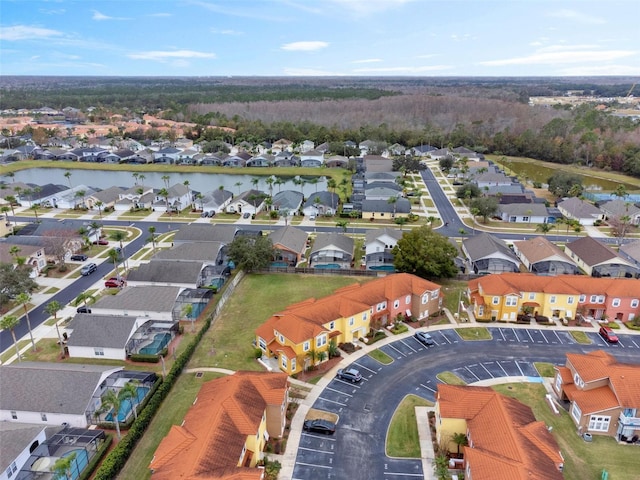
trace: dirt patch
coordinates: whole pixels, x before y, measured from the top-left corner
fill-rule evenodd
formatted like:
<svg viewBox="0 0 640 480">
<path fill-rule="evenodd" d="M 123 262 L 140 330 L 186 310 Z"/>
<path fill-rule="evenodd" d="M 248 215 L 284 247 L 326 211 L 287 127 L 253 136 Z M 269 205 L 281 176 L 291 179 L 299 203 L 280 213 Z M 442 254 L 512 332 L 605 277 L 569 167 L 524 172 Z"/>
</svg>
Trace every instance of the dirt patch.
<svg viewBox="0 0 640 480">
<path fill-rule="evenodd" d="M 327 420 L 337 424 L 340 416 L 334 413 L 316 409 L 310 408 L 304 420 L 314 419 L 318 419 Z"/>
</svg>

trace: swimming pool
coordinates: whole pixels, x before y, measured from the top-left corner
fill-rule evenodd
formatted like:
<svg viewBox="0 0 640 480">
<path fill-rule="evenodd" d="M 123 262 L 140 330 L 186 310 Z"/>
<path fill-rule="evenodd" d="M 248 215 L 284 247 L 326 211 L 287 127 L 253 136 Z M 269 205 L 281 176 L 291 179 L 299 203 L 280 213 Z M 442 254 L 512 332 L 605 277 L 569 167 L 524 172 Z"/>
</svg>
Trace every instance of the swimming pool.
<svg viewBox="0 0 640 480">
<path fill-rule="evenodd" d="M 164 333 L 160 333 L 155 335 L 152 343 L 140 349 L 138 353 L 143 354 L 156 355 L 164 349 L 171 339 L 171 334 L 166 332 Z"/>
<path fill-rule="evenodd" d="M 271 265 L 271 267 L 287 267 L 289 266 L 287 262 L 272 262 Z"/>
<path fill-rule="evenodd" d="M 139 386 L 137 389 L 137 399 L 132 402 L 132 399 L 127 398 L 122 401 L 118 413 L 118 422 L 124 422 L 127 418 L 131 412 L 134 404 L 136 405 L 143 400 L 150 389 L 149 387 Z M 111 410 L 105 417 L 105 420 L 111 422 L 113 421 L 113 415 Z"/>
<path fill-rule="evenodd" d="M 339 264 L 321 264 L 319 265 L 315 265 L 314 268 L 319 269 L 339 269 L 341 268 Z"/>
<path fill-rule="evenodd" d="M 63 455 L 63 458 L 71 455 L 75 453 L 76 455 L 69 468 L 71 475 L 71 479 L 73 480 L 77 479 L 88 464 L 88 454 L 86 450 L 82 449 L 77 449 L 68 452 Z M 53 480 L 67 480 L 66 475 L 56 475 Z"/>
<path fill-rule="evenodd" d="M 395 267 L 392 265 L 381 265 L 377 266 L 374 266 L 370 267 L 370 270 L 379 271 L 395 271 Z"/>
</svg>

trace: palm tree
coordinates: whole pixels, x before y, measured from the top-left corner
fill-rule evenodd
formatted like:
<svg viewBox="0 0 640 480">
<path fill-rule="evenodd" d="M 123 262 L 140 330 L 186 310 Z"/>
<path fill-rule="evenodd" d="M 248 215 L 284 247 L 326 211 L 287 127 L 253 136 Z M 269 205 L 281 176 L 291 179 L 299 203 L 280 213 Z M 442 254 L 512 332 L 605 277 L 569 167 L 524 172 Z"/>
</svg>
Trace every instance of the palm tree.
<svg viewBox="0 0 640 480">
<path fill-rule="evenodd" d="M 73 478 L 71 468 L 77 456 L 76 452 L 73 452 L 68 455 L 58 458 L 52 466 L 50 467 L 50 471 L 55 474 L 56 479 L 60 478 L 71 479 Z"/>
<path fill-rule="evenodd" d="M 6 195 L 5 199 L 9 204 L 10 209 L 12 213 L 12 216 L 15 216 L 14 206 L 17 202 L 17 200 L 15 196 L 11 195 L 7 196 Z"/>
<path fill-rule="evenodd" d="M 15 258 L 16 263 L 18 262 L 19 254 L 21 251 L 21 249 L 16 245 L 12 245 L 9 250 L 9 254 Z"/>
<path fill-rule="evenodd" d="M 116 271 L 116 276 L 121 279 L 120 271 L 118 266 L 119 260 L 120 262 L 121 254 L 115 249 L 110 249 L 108 253 L 108 255 L 109 259 L 113 262 L 115 271 Z"/>
<path fill-rule="evenodd" d="M 31 205 L 30 209 L 34 211 L 35 217 L 36 222 L 38 222 L 38 215 L 37 211 L 40 206 L 36 203 L 35 203 Z"/>
<path fill-rule="evenodd" d="M 186 321 L 191 321 L 192 327 L 192 332 L 196 331 L 195 330 L 195 318 L 191 317 L 193 313 L 193 305 L 192 303 L 188 303 L 182 307 L 182 314 Z"/>
<path fill-rule="evenodd" d="M 70 179 L 72 175 L 72 172 L 68 170 L 67 170 L 64 175 L 65 179 L 66 177 L 69 183 L 69 187 L 72 188 L 71 180 Z"/>
<path fill-rule="evenodd" d="M 189 204 L 191 209 L 193 209 L 194 208 L 192 194 L 191 196 L 190 184 L 189 180 L 185 180 L 183 183 L 183 185 L 187 187 L 188 193 Z"/>
<path fill-rule="evenodd" d="M 121 404 L 124 399 L 121 393 L 122 389 L 118 394 L 112 389 L 108 389 L 102 397 L 100 402 L 102 403 L 101 408 L 102 413 L 103 413 L 111 409 L 112 410 L 111 415 L 116 427 L 117 436 L 119 440 L 121 436 L 119 424 L 119 412 Z"/>
<path fill-rule="evenodd" d="M 120 391 L 119 394 L 123 399 L 128 399 L 131 403 L 131 409 L 134 415 L 134 419 L 137 419 L 137 414 L 138 394 L 138 388 L 137 381 L 131 380 L 125 384 Z"/>
<path fill-rule="evenodd" d="M 258 178 L 252 178 L 251 181 L 252 185 L 257 189 L 258 185 L 260 181 L 260 179 Z"/>
<path fill-rule="evenodd" d="M 15 172 L 11 171 L 4 175 L 12 179 L 12 184 L 15 180 Z"/>
<path fill-rule="evenodd" d="M 342 229 L 344 234 L 345 233 L 346 233 L 348 225 L 348 221 L 343 219 L 336 221 L 336 227 L 338 227 Z"/>
<path fill-rule="evenodd" d="M 149 232 L 151 236 L 150 237 L 152 243 L 152 247 L 154 251 L 156 247 L 156 236 L 155 238 L 156 227 L 152 226 L 151 225 L 148 229 Z"/>
<path fill-rule="evenodd" d="M 240 189 L 241 185 L 242 187 L 242 182 L 237 182 L 234 184 L 237 188 L 238 186 L 238 194 L 239 196 L 241 192 Z"/>
<path fill-rule="evenodd" d="M 99 200 L 95 202 L 95 206 L 97 207 L 99 211 L 99 216 L 101 220 L 102 218 L 102 206 L 104 205 L 102 201 Z"/>
<path fill-rule="evenodd" d="M 388 198 L 387 203 L 391 205 L 393 205 L 393 216 L 395 219 L 396 211 L 396 204 L 398 200 L 398 198 L 394 196 Z"/>
<path fill-rule="evenodd" d="M 80 198 L 82 199 L 81 203 L 80 208 L 84 208 L 84 198 L 86 194 L 86 191 L 84 190 L 80 190 L 75 193 L 75 199 Z M 77 203 L 76 206 L 77 208 Z"/>
<path fill-rule="evenodd" d="M 169 199 L 169 193 L 167 189 L 166 188 L 162 188 L 157 194 L 165 199 L 165 206 L 167 215 L 171 216 L 171 212 L 170 211 L 168 197 Z"/>
<path fill-rule="evenodd" d="M 18 361 L 21 361 L 21 358 L 15 333 L 15 328 L 19 325 L 20 321 L 18 317 L 13 315 L 5 315 L 0 321 L 0 329 L 5 330 L 9 330 L 11 333 Z"/>
<path fill-rule="evenodd" d="M 95 300 L 93 296 L 89 293 L 85 292 L 83 292 L 78 295 L 74 301 L 74 306 L 78 307 L 81 303 L 86 307 L 88 306 L 88 301 L 91 300 L 92 302 Z"/>
<path fill-rule="evenodd" d="M 273 196 L 273 185 L 275 182 L 274 178 L 271 176 L 269 176 L 265 181 L 265 182 L 268 186 L 269 190 L 269 195 L 272 196 Z"/>
<path fill-rule="evenodd" d="M 45 306 L 45 312 L 50 315 L 54 317 L 54 322 L 56 329 L 59 342 L 61 349 L 61 356 L 64 357 L 65 353 L 64 349 L 63 340 L 61 336 L 57 322 L 57 313 L 62 309 L 62 305 L 58 301 L 54 300 L 50 302 Z"/>
<path fill-rule="evenodd" d="M 144 186 L 144 181 L 146 178 L 147 177 L 143 174 L 139 174 L 138 178 L 140 182 L 140 184 Z"/>
<path fill-rule="evenodd" d="M 318 190 L 318 186 L 319 180 L 317 177 L 313 177 L 309 182 L 310 184 L 315 185 L 315 191 L 317 194 Z"/>
<path fill-rule="evenodd" d="M 119 242 L 120 252 L 121 257 L 125 263 L 125 268 L 127 268 L 126 261 L 125 248 L 122 242 L 129 236 L 124 231 L 120 230 L 116 230 L 111 233 L 109 237 L 111 240 Z"/>
<path fill-rule="evenodd" d="M 134 186 L 138 184 L 138 180 L 140 175 L 138 172 L 133 172 L 132 175 L 134 178 Z"/>
<path fill-rule="evenodd" d="M 614 192 L 612 192 L 612 195 L 623 199 L 627 197 L 629 195 L 625 186 L 626 185 L 621 184 L 616 187 L 616 188 Z"/>
<path fill-rule="evenodd" d="M 460 447 L 462 446 L 466 446 L 468 445 L 468 441 L 466 435 L 463 433 L 454 433 L 452 438 L 453 442 L 457 445 L 457 449 L 458 457 L 460 454 Z"/>
<path fill-rule="evenodd" d="M 170 176 L 168 175 L 163 175 L 161 178 L 163 181 L 166 189 L 170 188 L 169 187 Z"/>
<path fill-rule="evenodd" d="M 281 185 L 282 185 L 286 182 L 280 178 L 276 178 L 274 182 L 274 184 L 278 185 L 279 192 L 281 192 Z"/>
<path fill-rule="evenodd" d="M 16 301 L 23 306 L 24 310 L 30 337 L 33 348 L 33 351 L 36 351 L 36 347 L 31 327 L 29 315 L 28 310 L 28 305 L 31 299 L 32 298 L 30 294 L 26 292 L 22 292 L 16 296 Z"/>
<path fill-rule="evenodd" d="M 537 224 L 536 231 L 541 231 L 544 235 L 544 236 L 554 228 L 555 228 L 555 225 L 548 223 Z"/>
</svg>

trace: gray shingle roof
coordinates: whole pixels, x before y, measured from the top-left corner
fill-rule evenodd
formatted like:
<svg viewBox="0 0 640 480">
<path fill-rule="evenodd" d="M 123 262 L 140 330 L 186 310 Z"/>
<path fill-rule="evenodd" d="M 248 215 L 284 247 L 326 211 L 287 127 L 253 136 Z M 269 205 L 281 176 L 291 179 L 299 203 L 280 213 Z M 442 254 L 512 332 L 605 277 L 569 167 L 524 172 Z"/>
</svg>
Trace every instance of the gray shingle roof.
<svg viewBox="0 0 640 480">
<path fill-rule="evenodd" d="M 603 213 L 597 208 L 591 204 L 583 201 L 576 197 L 572 197 L 559 203 L 557 207 L 565 210 L 572 216 L 577 219 L 586 218 L 594 218 L 599 216 Z"/>
<path fill-rule="evenodd" d="M 566 244 L 566 248 L 570 250 L 583 261 L 586 265 L 593 266 L 597 265 L 615 258 L 620 258 L 620 261 L 626 263 L 626 260 L 622 259 L 614 250 L 595 239 L 589 236 L 585 236 Z"/>
<path fill-rule="evenodd" d="M 396 241 L 402 239 L 403 232 L 398 229 L 395 229 L 386 227 L 382 229 L 372 229 L 366 231 L 365 241 L 365 245 L 370 243 L 374 241 L 383 235 L 387 235 L 395 239 Z"/>
<path fill-rule="evenodd" d="M 181 289 L 180 287 L 166 286 L 132 286 L 125 288 L 116 295 L 105 295 L 92 306 L 92 309 L 111 309 L 139 311 L 171 312 Z"/>
<path fill-rule="evenodd" d="M 173 248 L 160 251 L 153 256 L 151 261 L 164 260 L 176 260 L 210 262 L 215 261 L 218 257 L 220 251 L 224 245 L 220 242 L 191 242 L 178 245 Z"/>
<path fill-rule="evenodd" d="M 547 207 L 543 204 L 528 204 L 519 203 L 515 204 L 507 204 L 498 206 L 501 213 L 506 213 L 511 215 L 534 216 L 548 216 Z"/>
<path fill-rule="evenodd" d="M 497 253 L 500 253 L 508 257 L 512 258 L 515 263 L 519 265 L 519 260 L 512 251 L 508 247 L 504 241 L 487 233 L 480 233 L 464 240 L 463 245 L 472 262 L 480 259 L 485 258 Z"/>
<path fill-rule="evenodd" d="M 640 262 L 640 240 L 638 240 L 633 242 L 625 244 L 620 247 L 620 251 L 626 254 L 630 258 L 634 259 L 636 262 Z"/>
<path fill-rule="evenodd" d="M 128 280 L 133 281 L 155 283 L 180 284 L 188 284 L 197 285 L 202 267 L 202 262 L 157 260 L 146 264 L 142 264 L 136 269 L 131 271 L 128 275 Z"/>
<path fill-rule="evenodd" d="M 298 253 L 303 253 L 306 248 L 306 244 L 308 236 L 307 232 L 292 226 L 285 226 L 287 227 L 280 228 L 270 233 L 269 236 L 274 246 L 281 245 L 291 251 Z"/>
<path fill-rule="evenodd" d="M 317 204 L 333 208 L 337 208 L 339 204 L 339 196 L 334 193 L 326 191 L 320 191 L 308 196 L 308 200 L 304 203 L 304 207 L 312 206 Z M 319 201 L 316 200 L 319 199 Z"/>
<path fill-rule="evenodd" d="M 407 214 L 411 212 L 411 204 L 406 198 L 398 198 L 395 204 L 391 204 L 386 200 L 374 200 L 366 199 L 362 201 L 362 212 L 376 212 L 393 213 L 395 208 L 395 213 Z"/>
<path fill-rule="evenodd" d="M 15 410 L 83 415 L 86 410 L 95 391 L 99 385 L 101 379 L 105 373 L 119 371 L 124 367 L 96 365 L 68 364 L 37 362 L 23 362 L 19 364 L 0 367 L 0 409 L 7 410 Z"/>
<path fill-rule="evenodd" d="M 73 331 L 69 337 L 67 344 L 70 346 L 116 348 L 124 348 L 129 338 L 132 329 L 137 319 L 135 316 L 123 316 L 88 314 L 77 314 L 69 326 Z"/>
<path fill-rule="evenodd" d="M 335 233 L 319 233 L 316 238 L 312 250 L 312 254 L 333 245 L 339 249 L 344 251 L 351 255 L 354 249 L 354 241 L 352 238 L 342 234 L 333 232 Z"/>
<path fill-rule="evenodd" d="M 0 423 L 0 471 L 4 472 L 18 456 L 20 453 L 31 445 L 33 441 L 40 433 L 43 429 L 47 429 L 46 436 L 48 437 L 54 433 L 61 430 L 63 426 L 53 427 L 47 427 L 43 425 L 39 425 L 16 422 L 10 422 L 4 421 Z"/>
<path fill-rule="evenodd" d="M 297 210 L 300 206 L 304 198 L 302 193 L 300 192 L 289 190 L 285 190 L 274 195 L 273 200 L 273 205 L 279 209 L 287 209 L 292 211 Z"/>
<path fill-rule="evenodd" d="M 601 210 L 605 213 L 610 216 L 628 216 L 632 218 L 640 214 L 640 209 L 636 207 L 633 203 L 627 201 L 616 199 L 617 200 L 612 200 L 605 203 L 600 206 Z"/>
<path fill-rule="evenodd" d="M 225 244 L 231 243 L 239 229 L 233 225 L 224 225 L 193 224 L 189 225 L 182 225 L 174 237 L 174 242 L 220 242 Z"/>
</svg>

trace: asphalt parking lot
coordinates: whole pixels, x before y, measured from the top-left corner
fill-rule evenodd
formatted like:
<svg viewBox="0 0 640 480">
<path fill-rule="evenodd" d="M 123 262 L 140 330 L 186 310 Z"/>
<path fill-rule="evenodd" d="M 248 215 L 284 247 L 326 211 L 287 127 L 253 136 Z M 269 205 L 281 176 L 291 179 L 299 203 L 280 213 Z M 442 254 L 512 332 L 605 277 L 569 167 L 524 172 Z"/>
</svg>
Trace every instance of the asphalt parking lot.
<svg viewBox="0 0 640 480">
<path fill-rule="evenodd" d="M 424 477 L 420 460 L 391 458 L 386 455 L 385 446 L 386 432 L 395 408 L 407 394 L 413 394 L 434 402 L 438 382 L 437 374 L 446 370 L 451 371 L 467 383 L 513 376 L 530 377 L 531 381 L 542 381 L 533 364 L 538 361 L 564 365 L 566 351 L 588 352 L 597 349 L 610 349 L 614 355 L 637 360 L 640 349 L 640 338 L 621 334 L 619 344 L 609 344 L 594 331 L 586 333 L 593 345 L 579 345 L 568 332 L 549 329 L 524 329 L 504 327 L 488 327 L 492 335 L 492 340 L 465 342 L 454 330 L 428 331 L 436 344 L 427 348 L 410 335 L 378 348 L 394 359 L 390 365 L 384 365 L 367 355 L 352 362 L 349 366 L 358 369 L 364 378 L 357 384 L 335 378 L 324 388 L 312 408 L 333 412 L 339 416 L 336 433 L 330 436 L 303 432 L 292 476 L 293 480 L 337 479 L 354 480 L 362 479 L 409 480 Z"/>
</svg>

